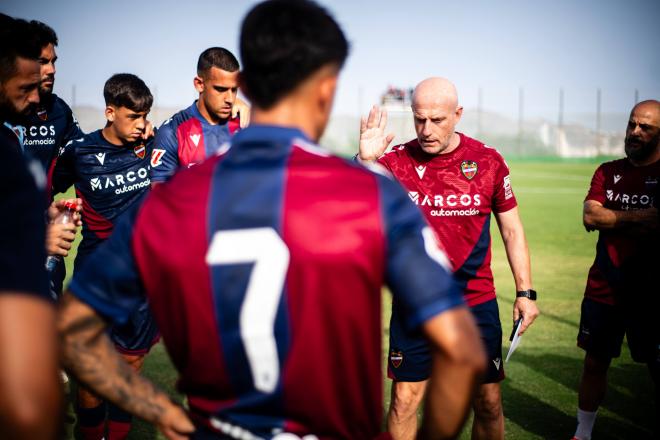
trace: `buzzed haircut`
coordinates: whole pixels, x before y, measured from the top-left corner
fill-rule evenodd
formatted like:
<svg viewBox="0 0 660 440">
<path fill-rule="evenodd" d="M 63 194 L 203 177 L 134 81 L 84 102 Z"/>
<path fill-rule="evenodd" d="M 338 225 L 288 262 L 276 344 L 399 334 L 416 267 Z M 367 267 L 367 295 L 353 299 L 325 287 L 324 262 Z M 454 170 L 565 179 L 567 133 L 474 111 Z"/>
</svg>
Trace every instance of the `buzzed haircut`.
<svg viewBox="0 0 660 440">
<path fill-rule="evenodd" d="M 334 64 L 341 69 L 348 54 L 349 45 L 340 27 L 326 10 L 312 1 L 302 0 L 270 0 L 255 6 L 243 20 L 240 38 L 240 53 L 243 65 L 242 77 L 244 86 L 243 91 L 255 106 L 265 109 L 271 108 L 278 100 L 293 90 L 321 67 Z"/>
<path fill-rule="evenodd" d="M 238 61 L 234 55 L 227 49 L 220 47 L 212 47 L 203 51 L 198 58 L 197 69 L 197 76 L 204 77 L 209 72 L 212 67 L 215 67 L 228 72 L 235 72 L 239 70 L 240 66 Z"/>
<path fill-rule="evenodd" d="M 106 81 L 103 92 L 106 105 L 112 105 L 116 107 L 125 107 L 135 112 L 142 112 L 149 111 L 153 103 L 153 97 L 148 87 L 140 78 L 135 75 L 127 73 L 120 73 L 112 76 Z"/>
<path fill-rule="evenodd" d="M 42 46 L 40 46 L 32 25 L 25 20 L 20 19 L 16 19 L 4 14 L 0 14 L 0 83 L 4 83 L 16 74 L 17 68 L 16 61 L 19 57 L 28 59 L 37 60 L 40 55 Z"/>
<path fill-rule="evenodd" d="M 30 23 L 42 48 L 52 43 L 54 47 L 58 45 L 58 38 L 56 33 L 51 27 L 44 23 L 33 19 Z"/>
</svg>

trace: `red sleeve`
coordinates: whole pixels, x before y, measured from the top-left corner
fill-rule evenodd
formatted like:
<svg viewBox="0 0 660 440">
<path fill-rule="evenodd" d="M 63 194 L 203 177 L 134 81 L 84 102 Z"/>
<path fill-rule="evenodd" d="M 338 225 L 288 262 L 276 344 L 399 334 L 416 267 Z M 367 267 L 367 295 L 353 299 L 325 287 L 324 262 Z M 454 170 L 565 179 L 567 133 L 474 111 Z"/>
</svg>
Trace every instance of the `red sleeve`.
<svg viewBox="0 0 660 440">
<path fill-rule="evenodd" d="M 601 164 L 595 172 L 592 178 L 590 187 L 587 195 L 585 201 L 589 200 L 593 200 L 598 202 L 604 204 L 606 200 L 606 194 L 604 186 L 605 178 L 605 173 L 604 164 Z"/>
<path fill-rule="evenodd" d="M 388 154 L 384 154 L 384 155 L 377 159 L 377 163 L 381 165 L 387 169 L 390 173 L 392 173 L 392 169 L 390 164 Z"/>
<path fill-rule="evenodd" d="M 498 213 L 505 212 L 512 209 L 517 206 L 517 202 L 513 192 L 510 176 L 510 172 L 507 164 L 498 152 L 493 155 L 496 168 L 494 187 L 494 192 L 492 200 L 492 209 L 494 213 Z"/>
</svg>

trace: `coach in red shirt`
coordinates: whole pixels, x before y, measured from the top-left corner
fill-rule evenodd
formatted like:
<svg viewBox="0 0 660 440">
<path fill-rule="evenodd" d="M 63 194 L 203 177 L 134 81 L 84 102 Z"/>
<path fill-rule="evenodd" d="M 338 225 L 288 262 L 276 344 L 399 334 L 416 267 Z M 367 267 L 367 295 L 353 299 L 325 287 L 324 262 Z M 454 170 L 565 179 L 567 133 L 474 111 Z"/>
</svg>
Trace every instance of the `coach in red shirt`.
<svg viewBox="0 0 660 440">
<path fill-rule="evenodd" d="M 388 169 L 405 187 L 411 200 L 421 209 L 447 253 L 456 278 L 479 327 L 489 360 L 486 374 L 473 402 L 475 413 L 472 438 L 485 439 L 503 439 L 504 423 L 499 382 L 504 378 L 501 349 L 502 333 L 490 264 L 491 256 L 490 217 L 493 212 L 501 232 L 517 291 L 513 312 L 513 320 L 524 317 L 520 333 L 526 330 L 539 313 L 535 303 L 536 293 L 532 288 L 528 248 L 511 185 L 508 167 L 500 154 L 493 148 L 454 130 L 462 115 L 455 86 L 444 78 L 428 78 L 416 86 L 413 96 L 412 108 L 417 138 L 382 155 L 394 136 L 385 134 L 387 114 L 375 107 L 361 124 L 359 160 L 364 161 L 377 161 Z M 390 328 L 389 376 L 393 379 L 391 408 L 388 417 L 388 429 L 395 439 L 414 439 L 417 428 L 417 409 L 424 395 L 431 368 L 431 358 L 428 344 L 421 332 L 412 331 L 404 325 L 402 305 L 393 300 L 392 318 Z"/>
<path fill-rule="evenodd" d="M 589 272 L 581 313 L 578 345 L 586 351 L 583 374 L 579 390 L 578 426 L 574 439 L 590 440 L 597 410 L 604 397 L 607 385 L 607 372 L 612 358 L 619 357 L 624 333 L 634 361 L 647 363 L 657 391 L 660 367 L 660 334 L 657 322 L 657 297 L 660 290 L 657 273 L 660 266 L 660 237 L 658 233 L 658 197 L 660 173 L 660 101 L 650 100 L 637 104 L 632 110 L 626 131 L 625 146 L 626 158 L 604 163 L 595 172 L 584 204 L 583 221 L 588 231 L 599 230 L 595 261 Z"/>
</svg>

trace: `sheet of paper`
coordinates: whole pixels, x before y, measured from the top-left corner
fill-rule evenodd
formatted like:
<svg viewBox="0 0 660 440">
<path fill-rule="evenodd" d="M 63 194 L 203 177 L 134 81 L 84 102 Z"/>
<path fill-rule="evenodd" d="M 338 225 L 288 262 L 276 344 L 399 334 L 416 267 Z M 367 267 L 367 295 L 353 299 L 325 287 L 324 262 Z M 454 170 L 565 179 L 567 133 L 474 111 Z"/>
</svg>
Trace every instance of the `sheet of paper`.
<svg viewBox="0 0 660 440">
<path fill-rule="evenodd" d="M 523 319 L 520 319 L 515 327 L 514 332 L 513 339 L 506 357 L 505 362 L 508 362 L 509 359 L 520 343 L 522 336 L 519 335 L 519 331 L 522 324 Z"/>
</svg>

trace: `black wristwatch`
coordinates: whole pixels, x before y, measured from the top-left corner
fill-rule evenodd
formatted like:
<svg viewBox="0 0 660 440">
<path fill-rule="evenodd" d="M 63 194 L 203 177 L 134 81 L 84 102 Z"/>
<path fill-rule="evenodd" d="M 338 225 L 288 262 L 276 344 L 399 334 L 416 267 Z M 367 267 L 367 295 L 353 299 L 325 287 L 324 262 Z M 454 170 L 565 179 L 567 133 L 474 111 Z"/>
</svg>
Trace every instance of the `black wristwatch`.
<svg viewBox="0 0 660 440">
<path fill-rule="evenodd" d="M 536 301 L 537 297 L 537 293 L 536 291 L 532 289 L 527 289 L 529 290 L 518 291 L 516 292 L 516 296 L 517 298 L 521 297 L 525 297 L 531 300 Z"/>
</svg>

